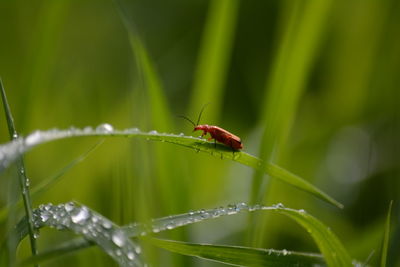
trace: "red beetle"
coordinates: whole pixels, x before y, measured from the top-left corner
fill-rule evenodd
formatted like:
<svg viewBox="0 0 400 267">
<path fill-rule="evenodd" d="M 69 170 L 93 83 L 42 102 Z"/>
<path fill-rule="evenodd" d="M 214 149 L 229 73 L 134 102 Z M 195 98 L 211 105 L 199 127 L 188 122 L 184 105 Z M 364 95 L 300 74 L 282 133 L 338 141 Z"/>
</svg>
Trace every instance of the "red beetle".
<svg viewBox="0 0 400 267">
<path fill-rule="evenodd" d="M 211 141 L 213 138 L 215 142 L 215 146 L 217 141 L 233 149 L 234 150 L 238 150 L 243 148 L 243 146 L 239 137 L 217 126 L 208 125 L 204 124 L 205 125 L 199 125 L 200 119 L 206 105 L 204 105 L 200 113 L 196 125 L 193 121 L 186 117 L 181 115 L 180 117 L 185 119 L 195 126 L 193 131 L 197 131 L 199 130 L 203 131 L 202 135 L 200 136 L 204 136 L 208 133 L 210 133 L 211 137 L 207 139 L 209 140 L 207 141 Z"/>
</svg>

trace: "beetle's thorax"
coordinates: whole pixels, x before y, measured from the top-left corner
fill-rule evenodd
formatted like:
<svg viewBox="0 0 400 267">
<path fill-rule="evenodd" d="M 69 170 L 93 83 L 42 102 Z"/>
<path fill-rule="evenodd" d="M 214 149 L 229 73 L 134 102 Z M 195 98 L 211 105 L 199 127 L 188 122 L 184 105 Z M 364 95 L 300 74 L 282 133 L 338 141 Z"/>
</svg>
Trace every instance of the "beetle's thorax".
<svg viewBox="0 0 400 267">
<path fill-rule="evenodd" d="M 199 130 L 208 131 L 208 130 L 210 127 L 210 126 L 206 124 L 204 125 L 197 125 L 194 129 L 195 131 Z"/>
</svg>

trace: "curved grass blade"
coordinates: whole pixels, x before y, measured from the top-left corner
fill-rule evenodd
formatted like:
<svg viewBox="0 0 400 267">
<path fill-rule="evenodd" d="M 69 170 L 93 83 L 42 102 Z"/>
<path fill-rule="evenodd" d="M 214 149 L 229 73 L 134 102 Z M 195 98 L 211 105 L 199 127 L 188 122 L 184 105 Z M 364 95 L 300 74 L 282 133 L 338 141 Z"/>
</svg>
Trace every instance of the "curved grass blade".
<svg viewBox="0 0 400 267">
<path fill-rule="evenodd" d="M 321 255 L 312 253 L 303 253 L 284 250 L 262 249 L 248 247 L 232 246 L 226 246 L 206 244 L 200 244 L 174 241 L 161 239 L 149 238 L 148 241 L 154 245 L 172 252 L 218 262 L 236 266 L 241 266 L 262 267 L 266 266 L 283 267 L 291 266 L 304 267 L 308 267 L 326 266 L 324 261 Z"/>
<path fill-rule="evenodd" d="M 109 220 L 84 206 L 80 206 L 71 202 L 66 204 L 54 205 L 50 204 L 42 205 L 34 211 L 34 222 L 37 229 L 44 227 L 51 227 L 60 230 L 69 230 L 83 236 L 87 242 L 95 244 L 99 246 L 121 266 L 133 266 L 137 267 L 144 266 L 142 262 L 140 253 L 141 249 L 138 244 L 134 243 L 125 233 L 120 227 L 114 224 Z M 17 227 L 17 234 L 21 241 L 26 233 L 26 220 L 22 220 Z M 36 258 L 26 262 L 37 262 Z M 78 242 L 74 245 L 82 245 L 82 242 Z M 56 253 L 57 254 L 61 252 L 60 248 Z"/>
<path fill-rule="evenodd" d="M 83 154 L 73 160 L 55 174 L 49 177 L 36 186 L 32 188 L 31 193 L 31 199 L 33 199 L 49 189 L 52 186 L 59 182 L 63 175 L 79 163 L 83 161 L 87 156 L 104 142 L 104 140 L 101 140 Z M 16 205 L 20 207 L 22 203 L 21 200 L 16 203 L 11 203 L 7 206 L 0 209 L 0 223 L 4 221 L 7 217 L 10 209 Z"/>
<path fill-rule="evenodd" d="M 260 170 L 273 177 L 281 180 L 295 187 L 310 193 L 340 208 L 344 206 L 328 195 L 305 180 L 271 163 L 265 162 L 247 153 L 238 151 L 234 152 L 228 147 L 219 144 L 215 147 L 214 143 L 209 142 L 203 139 L 187 136 L 163 133 L 159 133 L 155 131 L 148 132 L 143 132 L 136 128 L 123 130 L 113 130 L 111 125 L 107 124 L 95 129 L 89 127 L 82 129 L 73 128 L 68 130 L 62 130 L 36 131 L 29 135 L 24 139 L 20 138 L 4 145 L 0 146 L 0 157 L 2 160 L 0 163 L 0 171 L 4 169 L 8 166 L 19 156 L 38 145 L 55 140 L 73 137 L 90 136 L 115 137 L 143 137 L 149 140 L 171 143 L 183 146 L 207 153 L 213 156 L 221 158 L 231 159 L 249 167 Z"/>
<path fill-rule="evenodd" d="M 391 213 L 393 201 L 391 201 L 389 205 L 389 208 L 385 225 L 384 237 L 382 246 L 381 257 L 380 265 L 381 267 L 385 267 L 386 265 L 387 256 L 389 241 L 390 229 Z"/>
<path fill-rule="evenodd" d="M 323 255 L 324 259 L 328 266 L 352 266 L 352 262 L 350 257 L 340 241 L 331 230 L 316 218 L 308 214 L 303 210 L 297 210 L 286 208 L 281 204 L 269 207 L 259 205 L 249 206 L 244 203 L 224 207 L 206 210 L 202 210 L 156 219 L 146 224 L 136 223 L 119 228 L 125 236 L 134 237 L 138 237 L 147 235 L 151 233 L 157 233 L 162 231 L 169 230 L 191 224 L 201 222 L 205 220 L 214 219 L 223 216 L 234 215 L 241 212 L 268 211 L 276 212 L 285 215 L 294 220 L 306 229 L 310 234 L 316 243 Z M 73 243 L 62 245 L 63 252 L 68 252 L 91 245 L 90 241 L 82 242 L 74 240 Z M 26 226 L 26 222 L 22 220 L 22 225 L 17 226 L 17 234 L 22 238 L 27 234 Z M 51 251 L 46 254 L 52 255 Z M 73 245 L 77 243 L 80 246 Z"/>
</svg>

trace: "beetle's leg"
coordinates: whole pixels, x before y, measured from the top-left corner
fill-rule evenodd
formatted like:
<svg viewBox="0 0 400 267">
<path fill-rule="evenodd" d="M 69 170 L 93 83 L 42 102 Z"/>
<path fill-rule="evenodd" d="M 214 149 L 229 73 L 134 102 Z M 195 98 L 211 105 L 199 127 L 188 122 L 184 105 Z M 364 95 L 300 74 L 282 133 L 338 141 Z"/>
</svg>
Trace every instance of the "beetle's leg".
<svg viewBox="0 0 400 267">
<path fill-rule="evenodd" d="M 233 147 L 232 140 L 231 138 L 230 142 L 230 146 L 232 150 L 233 155 L 233 159 L 234 159 L 234 155 L 235 151 Z"/>
<path fill-rule="evenodd" d="M 214 145 L 215 149 L 217 145 L 217 142 L 215 138 L 214 140 Z"/>
</svg>

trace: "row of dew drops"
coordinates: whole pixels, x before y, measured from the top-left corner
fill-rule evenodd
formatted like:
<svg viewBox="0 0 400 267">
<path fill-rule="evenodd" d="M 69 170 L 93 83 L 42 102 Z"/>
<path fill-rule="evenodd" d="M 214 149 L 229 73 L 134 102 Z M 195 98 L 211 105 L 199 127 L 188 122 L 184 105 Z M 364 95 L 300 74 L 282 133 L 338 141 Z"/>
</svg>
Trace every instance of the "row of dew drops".
<svg viewBox="0 0 400 267">
<path fill-rule="evenodd" d="M 109 220 L 95 212 L 91 211 L 88 207 L 71 202 L 63 204 L 55 205 L 50 203 L 45 205 L 41 205 L 34 212 L 34 226 L 38 229 L 42 227 L 47 226 L 61 230 L 68 229 L 82 235 L 87 239 L 95 243 L 101 247 L 122 266 L 147 266 L 142 262 L 141 255 L 141 247 L 137 243 L 132 241 L 129 237 L 136 237 L 168 230 L 209 219 L 217 218 L 221 216 L 232 215 L 245 211 L 249 211 L 279 209 L 284 209 L 283 204 L 279 203 L 270 207 L 259 205 L 254 205 L 250 206 L 245 203 L 232 204 L 228 206 L 205 210 L 193 211 L 186 213 L 152 220 L 148 223 L 134 223 L 126 226 L 120 227 L 114 224 Z M 285 250 L 280 252 L 275 250 L 270 250 L 269 253 L 281 253 L 281 255 L 287 255 L 291 253 Z M 304 209 L 299 211 L 304 213 Z"/>
<path fill-rule="evenodd" d="M 122 130 L 115 130 L 111 124 L 107 123 L 103 123 L 94 128 L 90 126 L 82 128 L 71 127 L 65 130 L 56 129 L 52 129 L 45 131 L 39 130 L 35 131 L 24 138 L 16 136 L 14 140 L 6 144 L 0 145 L 0 170 L 8 167 L 16 158 L 35 146 L 39 144 L 53 140 L 76 136 L 116 135 L 152 135 L 157 136 L 160 134 L 155 129 L 147 133 L 137 128 L 130 128 Z M 179 135 L 162 133 L 162 135 L 171 136 L 177 136 L 197 139 L 196 137 L 188 136 L 181 132 Z M 164 139 L 160 140 L 164 142 Z M 150 140 L 149 136 L 147 139 Z"/>
</svg>

